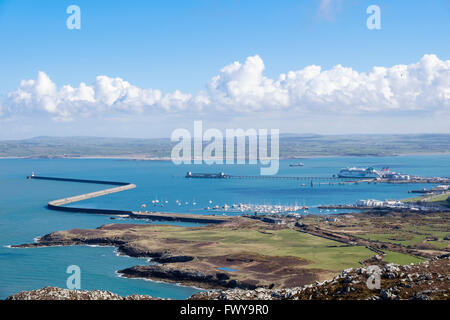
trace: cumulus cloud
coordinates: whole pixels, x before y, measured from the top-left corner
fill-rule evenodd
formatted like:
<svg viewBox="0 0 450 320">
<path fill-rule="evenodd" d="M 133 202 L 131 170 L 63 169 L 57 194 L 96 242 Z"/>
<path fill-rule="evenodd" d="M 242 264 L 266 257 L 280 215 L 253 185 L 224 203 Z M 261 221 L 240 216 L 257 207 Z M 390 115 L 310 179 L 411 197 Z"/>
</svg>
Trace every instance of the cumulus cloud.
<svg viewBox="0 0 450 320">
<path fill-rule="evenodd" d="M 373 114 L 386 112 L 423 111 L 433 113 L 450 111 L 450 60 L 442 61 L 435 55 L 426 55 L 416 63 L 408 65 L 396 65 L 392 67 L 373 67 L 367 74 L 339 65 L 327 70 L 315 65 L 308 66 L 302 69 L 281 74 L 276 80 L 264 76 L 265 65 L 259 55 L 248 57 L 244 63 L 234 62 L 221 69 L 218 74 L 208 81 L 205 90 L 195 94 L 178 91 L 163 93 L 159 90 L 139 88 L 120 78 L 112 78 L 105 76 L 98 76 L 92 84 L 81 83 L 77 88 L 67 85 L 58 88 L 45 72 L 39 72 L 36 80 L 22 80 L 17 90 L 10 92 L 0 105 L 0 116 L 19 114 L 30 116 L 36 114 L 44 114 L 57 121 L 68 121 L 79 117 L 83 118 L 100 115 L 103 117 L 119 113 L 134 114 L 161 113 L 168 114 L 192 114 L 201 113 L 219 116 L 223 113 L 249 113 L 270 111 L 285 112 L 289 118 L 296 114 Z"/>
</svg>

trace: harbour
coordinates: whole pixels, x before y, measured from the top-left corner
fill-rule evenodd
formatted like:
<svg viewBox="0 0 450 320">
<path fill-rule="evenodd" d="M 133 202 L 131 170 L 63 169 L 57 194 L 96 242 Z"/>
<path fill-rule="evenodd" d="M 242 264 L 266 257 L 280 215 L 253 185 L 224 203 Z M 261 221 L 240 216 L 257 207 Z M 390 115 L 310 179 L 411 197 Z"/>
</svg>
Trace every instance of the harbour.
<svg viewBox="0 0 450 320">
<path fill-rule="evenodd" d="M 0 103 L 0 298 L 17 311 L 14 301 L 112 301 L 116 306 L 140 300 L 154 316 L 160 311 L 166 319 L 199 318 L 237 318 L 278 319 L 283 310 L 299 316 L 307 303 L 315 313 L 338 308 L 316 308 L 332 301 L 412 301 L 410 312 L 421 300 L 450 301 L 450 65 L 450 0 L 426 2 L 313 0 L 305 1 L 221 1 L 122 1 L 110 2 L 0 1 L 1 22 L 4 27 L 3 73 Z M 343 306 L 344 314 L 356 313 Z"/>
<path fill-rule="evenodd" d="M 103 196 L 136 188 L 135 184 L 123 182 L 116 182 L 97 180 L 62 178 L 39 176 L 32 174 L 26 178 L 29 179 L 82 183 L 118 185 L 120 187 L 111 188 L 89 193 L 61 199 L 50 201 L 47 206 L 50 210 L 85 213 L 108 215 L 119 215 L 123 217 L 160 221 L 184 222 L 197 223 L 222 223 L 228 220 L 226 217 L 217 217 L 213 216 L 207 217 L 199 215 L 169 213 L 157 212 L 139 211 L 92 208 L 74 207 L 67 207 L 63 205 Z"/>
<path fill-rule="evenodd" d="M 179 215 L 189 215 L 210 216 L 215 213 L 217 219 L 231 216 L 247 214 L 253 216 L 252 208 L 263 211 L 281 210 L 275 215 L 288 215 L 296 205 L 304 219 L 303 207 L 308 207 L 307 213 L 321 215 L 325 218 L 330 214 L 335 213 L 334 209 L 323 209 L 321 213 L 318 206 L 330 204 L 342 205 L 355 203 L 358 199 L 403 199 L 409 197 L 408 190 L 434 187 L 432 183 L 423 184 L 389 183 L 364 183 L 339 185 L 337 180 L 316 180 L 315 188 L 310 188 L 308 181 L 267 179 L 185 179 L 186 172 L 223 172 L 228 175 L 239 176 L 257 176 L 259 167 L 245 166 L 219 166 L 215 168 L 205 165 L 199 167 L 186 165 L 174 166 L 171 162 L 153 161 L 132 162 L 100 159 L 6 159 L 0 161 L 0 177 L 7 187 L 0 196 L 4 214 L 0 214 L 0 254 L 8 257 L 8 265 L 1 258 L 0 263 L 4 286 L 0 294 L 5 297 L 18 291 L 42 287 L 47 285 L 64 286 L 67 276 L 65 269 L 68 264 L 78 264 L 88 277 L 83 284 L 83 289 L 93 289 L 102 288 L 125 295 L 135 293 L 183 299 L 195 293 L 196 289 L 170 284 L 118 277 L 115 271 L 143 263 L 140 259 L 116 256 L 112 247 L 62 247 L 31 249 L 8 249 L 7 245 L 30 242 L 34 238 L 59 230 L 65 230 L 74 228 L 89 229 L 109 224 L 152 224 L 187 225 L 191 222 L 177 221 L 158 212 L 163 211 Z M 312 177 L 329 177 L 350 164 L 360 167 L 372 165 L 387 166 L 418 176 L 428 177 L 449 175 L 450 156 L 403 156 L 399 157 L 345 157 L 304 159 L 305 166 L 294 170 L 296 174 Z M 67 181 L 24 179 L 33 171 L 43 176 L 120 182 L 128 181 L 138 187 L 126 191 L 113 193 L 67 204 L 63 206 L 90 209 L 107 209 L 134 212 L 154 211 L 155 220 L 124 217 L 106 214 L 86 214 L 82 212 L 61 212 L 47 209 L 47 204 L 52 201 L 95 192 L 103 189 L 102 185 Z M 293 172 L 289 165 L 291 161 L 280 161 L 280 176 L 293 176 Z M 240 203 L 249 208 L 244 213 L 232 206 Z M 28 194 L 28 201 L 24 202 L 17 198 L 16 194 Z M 212 211 L 205 210 L 206 206 L 220 206 Z M 118 187 L 122 185 L 103 185 L 105 189 Z M 335 209 L 340 213 L 350 209 Z M 27 274 L 27 281 L 23 280 L 23 274 Z M 226 211 L 223 207 L 226 203 L 229 207 Z M 103 269 L 97 269 L 100 262 Z M 147 208 L 140 207 L 146 202 Z M 303 182 L 307 187 L 300 187 Z M 334 185 L 327 184 L 335 181 Z"/>
</svg>

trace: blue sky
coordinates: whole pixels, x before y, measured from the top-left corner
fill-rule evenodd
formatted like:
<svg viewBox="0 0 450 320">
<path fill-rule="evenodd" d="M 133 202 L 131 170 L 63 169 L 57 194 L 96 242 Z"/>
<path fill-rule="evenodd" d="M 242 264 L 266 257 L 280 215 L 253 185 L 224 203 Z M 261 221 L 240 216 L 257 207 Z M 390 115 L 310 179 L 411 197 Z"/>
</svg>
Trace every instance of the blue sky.
<svg viewBox="0 0 450 320">
<path fill-rule="evenodd" d="M 236 61 L 244 65 L 247 58 L 256 55 L 264 61 L 264 77 L 276 80 L 281 74 L 302 69 L 312 65 L 319 65 L 325 71 L 339 64 L 360 73 L 370 72 L 374 66 L 391 67 L 398 64 L 407 65 L 418 63 L 425 54 L 433 54 L 441 61 L 450 60 L 450 0 L 418 1 L 345 0 L 249 1 L 228 0 L 156 1 L 129 0 L 125 1 L 98 1 L 2 0 L 0 4 L 0 41 L 2 45 L 0 52 L 0 95 L 3 99 L 3 109 L 9 108 L 9 114 L 15 114 L 13 109 L 22 107 L 8 100 L 9 93 L 16 91 L 22 80 L 37 79 L 38 71 L 43 71 L 59 89 L 63 85 L 79 86 L 81 82 L 91 85 L 99 75 L 122 79 L 139 88 L 150 88 L 159 90 L 164 94 L 178 90 L 183 93 L 197 95 L 222 68 Z M 54 131 L 41 128 L 19 129 L 26 116 L 22 111 L 19 116 L 9 117 L 7 122 L 0 123 L 5 128 L 16 128 L 19 136 L 46 134 L 59 135 L 78 133 L 74 131 L 60 132 L 56 124 Z M 376 3 L 381 9 L 382 30 L 368 30 L 366 26 L 366 7 Z M 81 30 L 66 29 L 66 7 L 76 3 L 81 9 Z M 140 129 L 122 134 L 116 132 L 111 135 L 154 136 L 156 131 Z M 95 123 L 94 116 L 81 119 L 70 116 L 66 120 L 70 120 L 75 128 L 82 121 Z M 106 131 L 79 130 L 81 134 L 105 135 Z M 60 121 L 62 116 L 48 118 L 48 124 Z M 329 133 L 342 133 L 342 127 L 337 127 Z M 446 95 L 440 102 L 448 110 Z M 0 132 L 0 137 L 9 137 L 11 133 Z M 229 123 L 240 123 L 239 119 L 232 118 Z M 260 125 L 268 125 L 261 115 Z M 69 114 L 68 106 L 64 106 L 64 115 Z M 177 126 L 175 114 L 171 125 Z M 293 124 L 288 126 L 291 131 L 297 129 Z M 311 128 L 297 130 L 310 132 Z M 65 121 L 66 128 L 72 126 Z M 374 119 L 383 114 L 378 112 Z M 156 119 L 154 114 L 148 119 Z M 353 131 L 363 130 L 355 127 Z"/>
</svg>

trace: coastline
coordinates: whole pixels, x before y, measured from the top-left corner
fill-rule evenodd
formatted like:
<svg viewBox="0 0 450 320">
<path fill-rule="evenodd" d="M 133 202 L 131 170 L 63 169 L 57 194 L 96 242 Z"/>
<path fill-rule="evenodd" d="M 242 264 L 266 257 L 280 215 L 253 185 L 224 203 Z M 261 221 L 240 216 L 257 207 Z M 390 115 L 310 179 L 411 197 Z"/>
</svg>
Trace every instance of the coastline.
<svg viewBox="0 0 450 320">
<path fill-rule="evenodd" d="M 30 159 L 34 160 L 39 159 L 68 159 L 72 160 L 75 159 L 88 160 L 92 159 L 107 160 L 118 160 L 141 161 L 170 162 L 172 161 L 170 157 L 148 157 L 148 155 L 142 155 L 139 154 L 135 155 L 97 155 L 75 156 L 4 156 L 0 156 L 0 160 L 11 160 L 15 159 L 22 160 Z M 353 157 L 357 158 L 374 157 L 391 157 L 414 156 L 435 156 L 444 155 L 442 156 L 450 155 L 450 152 L 414 152 L 410 153 L 377 154 L 365 154 L 357 155 L 353 154 L 343 155 L 312 155 L 298 156 L 280 157 L 279 160 L 293 160 L 310 159 L 333 158 L 340 158 Z"/>
<path fill-rule="evenodd" d="M 82 246 L 91 245 L 114 247 L 113 252 L 117 255 L 139 258 L 151 259 L 155 264 L 139 264 L 116 272 L 127 278 L 142 278 L 196 288 L 207 289 L 228 289 L 232 288 L 251 289 L 258 287 L 284 287 L 292 277 L 296 277 L 296 283 L 303 285 L 319 279 L 324 270 L 320 269 L 304 269 L 303 266 L 311 262 L 299 257 L 270 255 L 266 256 L 250 246 L 247 250 L 237 247 L 230 251 L 225 249 L 224 245 L 216 242 L 199 239 L 194 241 L 187 241 L 177 238 L 185 232 L 193 232 L 201 236 L 205 232 L 211 232 L 220 238 L 223 232 L 239 229 L 236 234 L 249 232 L 259 234 L 258 230 L 270 230 L 281 232 L 279 227 L 269 225 L 241 218 L 224 225 L 211 225 L 199 228 L 187 228 L 159 225 L 132 225 L 114 224 L 104 225 L 95 229 L 74 229 L 66 231 L 58 231 L 41 237 L 38 242 L 12 246 L 12 248 L 31 248 L 61 246 Z M 238 272 L 230 272 L 219 269 L 219 267 L 227 267 L 239 270 Z M 285 268 L 293 268 L 291 273 L 281 272 Z M 300 233 L 289 231 L 295 236 L 302 237 Z M 270 275 L 270 280 L 263 278 L 266 274 Z M 262 235 L 270 240 L 270 236 Z M 166 236 L 168 231 L 172 236 Z M 144 245 L 142 240 L 146 241 Z"/>
<path fill-rule="evenodd" d="M 169 284 L 173 284 L 180 287 L 190 288 L 195 289 L 200 291 L 204 291 L 209 290 L 209 291 L 216 290 L 220 290 L 218 289 L 207 289 L 195 286 L 196 285 L 190 285 L 184 284 L 180 282 L 173 282 L 166 280 L 167 281 L 153 279 L 142 277 L 128 277 L 119 272 L 119 270 L 116 270 L 115 273 L 117 277 L 126 279 L 135 280 L 141 280 L 156 283 Z"/>
<path fill-rule="evenodd" d="M 360 265 L 392 262 L 383 258 L 390 252 L 395 252 L 406 265 L 412 261 L 422 261 L 449 252 L 450 250 L 424 247 L 424 243 L 418 243 L 416 247 L 409 249 L 399 244 L 395 245 L 389 242 L 352 236 L 352 232 L 344 235 L 339 228 L 330 231 L 326 219 L 319 223 L 316 216 L 304 217 L 302 223 L 295 225 L 293 230 L 284 226 L 279 226 L 241 218 L 222 225 L 211 225 L 199 228 L 177 227 L 161 225 L 109 224 L 93 229 L 76 229 L 55 232 L 36 238 L 34 243 L 10 246 L 10 248 L 31 248 L 60 246 L 88 246 L 111 247 L 115 255 L 145 259 L 152 264 L 140 264 L 120 270 L 115 270 L 115 274 L 121 278 L 142 279 L 155 282 L 166 283 L 203 290 L 227 290 L 231 289 L 254 290 L 258 288 L 273 289 L 288 288 L 288 285 L 303 286 L 332 277 L 339 271 L 355 265 L 347 263 L 338 268 L 330 269 L 330 265 L 324 264 L 320 267 L 308 258 L 309 246 L 305 253 L 295 257 L 288 254 L 274 242 L 273 235 L 284 237 L 289 233 L 288 239 L 297 239 L 296 243 L 302 240 L 321 242 L 326 250 L 331 246 L 343 254 L 349 250 L 365 250 L 358 259 L 352 259 Z M 339 218 L 338 224 L 357 229 L 369 222 L 383 230 L 385 225 L 397 225 L 401 221 L 407 229 L 411 225 L 423 224 L 424 219 L 433 220 L 439 228 L 445 215 L 418 216 L 414 214 L 405 215 L 392 213 L 384 215 L 366 213 L 357 218 Z M 256 235 L 264 247 L 282 251 L 269 256 L 261 254 L 261 248 L 252 245 L 232 249 L 226 244 L 228 240 L 221 237 L 225 232 L 231 237 L 244 236 L 254 240 Z M 380 232 L 374 229 L 365 228 L 365 232 L 369 234 Z M 233 268 L 236 272 L 223 271 L 219 267 Z M 296 246 L 296 250 L 303 250 Z"/>
<path fill-rule="evenodd" d="M 197 285 L 193 285 L 193 283 L 187 282 L 182 282 L 175 280 L 171 281 L 158 279 L 156 278 L 143 278 L 151 281 L 152 281 L 164 283 L 178 284 L 182 286 L 187 287 L 202 288 L 201 286 Z M 134 257 L 126 254 L 122 254 L 120 255 L 132 258 Z M 402 163 L 403 161 L 404 160 L 399 160 L 396 162 Z M 35 240 L 39 240 L 40 238 L 41 237 L 37 237 L 37 239 L 32 239 Z M 445 161 L 446 158 L 440 158 L 442 162 L 442 159 Z M 125 162 L 123 165 L 128 166 Z M 346 161 L 351 161 L 351 159 L 349 160 L 343 160 Z M 367 160 L 370 161 L 377 161 L 375 160 Z M 210 288 L 205 286 L 204 288 Z M 116 269 L 120 269 L 118 268 L 113 268 Z M 116 270 L 114 271 L 118 271 L 120 270 Z M 26 163 L 25 161 L 24 164 Z M 54 229 L 57 230 L 59 229 Z M 93 245 L 96 246 L 98 245 Z"/>
<path fill-rule="evenodd" d="M 20 245 L 8 245 L 7 249 L 32 249 L 58 247 L 104 247 L 111 248 L 116 256 L 131 258 L 144 259 L 148 262 L 155 262 L 155 264 L 147 265 L 138 265 L 121 270 L 115 270 L 115 274 L 121 278 L 146 280 L 152 282 L 172 284 L 199 290 L 214 290 L 234 288 L 251 289 L 257 288 L 254 285 L 230 279 L 229 275 L 225 272 L 219 270 L 214 274 L 207 274 L 193 270 L 167 268 L 168 265 L 174 264 L 183 264 L 177 260 L 178 256 L 173 256 L 165 250 L 157 252 L 140 251 L 135 248 L 126 248 L 126 244 L 121 243 L 122 241 L 115 242 L 111 240 L 109 243 L 102 243 L 103 239 L 96 238 L 93 243 L 76 240 L 70 240 L 63 243 L 58 242 L 54 243 L 49 242 L 41 243 L 39 239 L 33 243 Z M 141 268 L 153 268 L 158 276 L 143 272 L 141 276 L 137 275 L 132 271 Z M 44 239 L 58 232 L 57 232 L 37 238 Z"/>
<path fill-rule="evenodd" d="M 448 300 L 450 278 L 448 275 L 450 254 L 446 254 L 421 263 L 404 265 L 394 264 L 379 265 L 380 274 L 383 278 L 380 288 L 375 291 L 366 285 L 367 278 L 372 274 L 370 268 L 364 267 L 346 269 L 333 278 L 307 285 L 280 289 L 269 289 L 259 288 L 248 290 L 237 289 L 215 290 L 201 290 L 186 299 L 187 301 L 216 300 L 344 300 Z M 6 298 L 6 300 L 165 300 L 161 298 L 135 294 L 127 296 L 120 296 L 109 291 L 92 290 L 88 291 L 71 290 L 54 287 L 44 287 L 44 288 L 27 291 L 20 291 Z"/>
</svg>

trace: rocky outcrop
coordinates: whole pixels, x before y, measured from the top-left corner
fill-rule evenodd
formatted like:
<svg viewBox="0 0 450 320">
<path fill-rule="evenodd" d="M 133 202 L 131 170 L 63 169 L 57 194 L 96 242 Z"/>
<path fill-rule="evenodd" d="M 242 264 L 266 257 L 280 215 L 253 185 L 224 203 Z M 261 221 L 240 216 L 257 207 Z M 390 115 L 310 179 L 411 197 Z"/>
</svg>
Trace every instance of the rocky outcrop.
<svg viewBox="0 0 450 320">
<path fill-rule="evenodd" d="M 138 240 L 138 237 L 133 235 L 121 235 L 120 238 L 107 235 L 102 236 L 102 232 L 105 230 L 110 230 L 118 227 L 115 225 L 106 225 L 93 230 L 88 230 L 74 229 L 67 232 L 56 232 L 48 234 L 37 239 L 35 243 L 16 245 L 10 246 L 14 248 L 31 248 L 42 247 L 61 246 L 84 245 L 112 246 L 116 247 L 119 254 L 134 257 L 140 257 L 151 258 L 154 262 L 165 263 L 187 262 L 193 260 L 193 257 L 184 255 L 180 256 L 174 256 L 171 252 L 166 250 L 154 251 L 147 250 L 141 246 L 137 246 L 133 241 Z M 132 225 L 123 224 L 120 228 L 128 227 Z"/>
<path fill-rule="evenodd" d="M 188 262 L 193 260 L 194 258 L 190 256 L 183 255 L 181 256 L 163 256 L 154 258 L 151 260 L 160 263 L 175 263 Z"/>
<path fill-rule="evenodd" d="M 89 291 L 81 291 L 64 289 L 53 287 L 45 287 L 45 288 L 29 291 L 23 291 L 8 297 L 6 300 L 162 300 L 159 298 L 154 298 L 150 296 L 144 295 L 133 295 L 122 297 L 116 294 L 106 291 L 95 290 Z"/>
<path fill-rule="evenodd" d="M 254 289 L 257 287 L 252 284 L 231 279 L 227 273 L 220 273 L 208 274 L 192 269 L 185 269 L 181 270 L 168 267 L 164 265 L 150 265 L 148 266 L 136 266 L 118 271 L 118 273 L 126 277 L 133 278 L 142 278 L 167 281 L 177 283 L 196 286 L 204 288 L 231 288 Z"/>
<path fill-rule="evenodd" d="M 120 271 L 128 277 L 140 277 L 155 278 L 173 281 L 177 279 L 182 282 L 201 283 L 206 284 L 211 283 L 217 287 L 219 282 L 223 287 L 232 289 L 209 291 L 197 293 L 188 299 L 193 300 L 323 300 L 328 300 L 332 299 L 345 300 L 450 300 L 450 255 L 447 254 L 416 265 L 404 265 L 388 264 L 380 267 L 380 280 L 381 287 L 377 289 L 370 289 L 367 285 L 367 281 L 373 273 L 366 267 L 345 270 L 331 280 L 320 282 L 300 287 L 285 289 L 273 289 L 259 288 L 233 280 L 225 273 L 218 273 L 214 275 L 209 275 L 193 270 L 181 271 L 162 266 L 137 266 Z M 151 296 L 141 295 L 133 295 L 122 297 L 108 291 L 79 291 L 63 289 L 52 287 L 46 287 L 41 289 L 21 292 L 6 298 L 10 300 L 160 300 Z"/>
<path fill-rule="evenodd" d="M 402 266 L 394 264 L 388 264 L 379 267 L 380 283 L 380 289 L 370 289 L 367 283 L 369 279 L 373 274 L 367 266 L 354 269 L 346 269 L 339 275 L 330 280 L 295 288 L 270 290 L 263 288 L 258 288 L 251 290 L 236 289 L 201 292 L 194 295 L 189 299 L 194 300 L 281 300 L 285 299 L 294 300 L 328 300 L 332 299 L 343 300 L 428 300 L 440 299 L 445 300 L 450 299 L 450 255 L 447 254 L 416 265 L 408 265 Z"/>
</svg>

